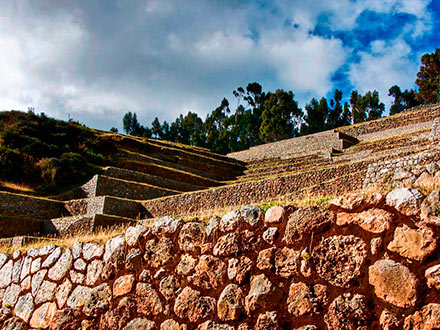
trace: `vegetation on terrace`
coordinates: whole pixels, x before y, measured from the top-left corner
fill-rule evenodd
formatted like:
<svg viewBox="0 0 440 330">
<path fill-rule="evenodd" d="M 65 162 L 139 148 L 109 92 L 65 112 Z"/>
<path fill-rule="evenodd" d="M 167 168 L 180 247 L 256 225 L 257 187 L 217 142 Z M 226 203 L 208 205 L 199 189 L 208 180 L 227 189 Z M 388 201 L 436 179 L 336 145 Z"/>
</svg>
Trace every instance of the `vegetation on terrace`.
<svg viewBox="0 0 440 330">
<path fill-rule="evenodd" d="M 47 117 L 44 113 L 36 114 L 31 109 L 27 112 L 11 111 L 0 112 L 0 190 L 38 195 L 53 195 L 64 192 L 84 183 L 97 173 L 105 173 L 105 167 L 111 166 L 124 168 L 202 186 L 220 185 L 220 182 L 212 178 L 221 179 L 227 178 L 234 173 L 241 173 L 242 165 L 238 162 L 212 153 L 206 149 L 132 136 L 125 136 L 117 133 L 94 130 L 72 121 L 67 122 Z"/>
</svg>

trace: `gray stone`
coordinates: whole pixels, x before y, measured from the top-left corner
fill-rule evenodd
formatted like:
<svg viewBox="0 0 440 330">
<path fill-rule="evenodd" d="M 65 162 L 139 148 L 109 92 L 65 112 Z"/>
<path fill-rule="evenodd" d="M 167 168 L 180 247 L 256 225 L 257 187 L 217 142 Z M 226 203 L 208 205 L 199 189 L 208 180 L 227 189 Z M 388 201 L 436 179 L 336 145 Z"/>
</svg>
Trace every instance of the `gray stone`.
<svg viewBox="0 0 440 330">
<path fill-rule="evenodd" d="M 258 223 L 260 219 L 263 212 L 263 211 L 260 207 L 256 206 L 248 205 L 249 206 L 244 206 L 239 210 L 240 214 L 243 218 L 250 226 L 255 227 Z"/>
<path fill-rule="evenodd" d="M 27 291 L 31 289 L 31 277 L 30 275 L 28 276 L 22 281 L 20 285 L 21 285 L 22 291 Z"/>
<path fill-rule="evenodd" d="M 206 230 L 208 237 L 215 236 L 217 232 L 220 220 L 220 217 L 216 216 L 212 217 L 211 217 L 206 228 Z"/>
<path fill-rule="evenodd" d="M 63 308 L 72 289 L 72 284 L 69 279 L 66 278 L 63 282 L 56 290 L 55 296 L 57 304 L 59 309 Z"/>
<path fill-rule="evenodd" d="M 232 231 L 238 229 L 241 225 L 243 221 L 242 217 L 239 211 L 231 211 L 222 217 L 219 223 L 219 227 L 221 231 Z"/>
<path fill-rule="evenodd" d="M 141 225 L 137 225 L 137 226 L 128 228 L 125 233 L 125 240 L 128 246 L 131 247 L 136 247 L 140 244 L 140 239 L 145 232 L 147 232 L 147 228 L 146 227 Z"/>
<path fill-rule="evenodd" d="M 93 260 L 88 266 L 87 268 L 86 285 L 91 286 L 93 286 L 96 282 L 101 274 L 103 269 L 103 262 L 100 260 Z"/>
<path fill-rule="evenodd" d="M 6 290 L 4 295 L 3 298 L 3 307 L 11 307 L 15 306 L 16 303 L 19 296 L 21 292 L 21 288 L 19 285 L 15 284 L 11 284 Z"/>
<path fill-rule="evenodd" d="M 160 218 L 156 221 L 152 227 L 152 233 L 157 236 L 162 235 L 173 235 L 183 223 L 183 221 L 182 220 L 178 220 L 168 216 Z"/>
<path fill-rule="evenodd" d="M 101 258 L 103 256 L 104 252 L 104 247 L 97 244 L 91 243 L 84 243 L 83 246 L 82 252 L 83 258 L 87 261 L 97 258 Z"/>
<path fill-rule="evenodd" d="M 13 252 L 12 257 L 13 260 L 16 260 L 21 257 L 22 253 L 20 250 L 17 250 Z"/>
<path fill-rule="evenodd" d="M 13 260 L 9 260 L 6 264 L 4 264 L 2 268 L 0 270 L 0 289 L 1 289 L 5 288 L 11 284 L 12 278 Z"/>
<path fill-rule="evenodd" d="M 19 298 L 14 310 L 16 316 L 23 320 L 26 324 L 29 320 L 34 310 L 34 304 L 32 296 L 29 292 L 25 295 Z"/>
<path fill-rule="evenodd" d="M 70 274 L 70 278 L 72 282 L 72 283 L 77 284 L 84 284 L 85 275 L 83 275 L 83 274 L 73 270 L 72 270 L 68 273 Z"/>
<path fill-rule="evenodd" d="M 43 281 L 45 276 L 46 276 L 47 270 L 43 269 L 44 270 L 41 270 L 34 275 L 32 277 L 31 287 L 32 289 L 32 294 L 34 297 L 37 293 Z"/>
<path fill-rule="evenodd" d="M 77 286 L 70 295 L 68 299 L 67 300 L 67 306 L 74 309 L 82 309 L 85 303 L 89 298 L 91 289 L 87 287 L 83 286 Z"/>
<path fill-rule="evenodd" d="M 44 246 L 39 249 L 38 248 L 37 255 L 35 256 L 43 257 L 48 255 L 54 251 L 56 247 L 56 246 L 52 244 L 53 245 L 48 245 Z"/>
<path fill-rule="evenodd" d="M 31 267 L 31 274 L 35 274 L 37 272 L 41 269 L 41 265 L 42 259 L 43 258 L 39 257 L 37 258 L 32 262 Z"/>
<path fill-rule="evenodd" d="M 15 283 L 19 283 L 20 281 L 20 276 L 22 269 L 23 261 L 24 261 L 22 257 L 14 262 L 14 264 L 12 272 L 12 282 Z"/>
<path fill-rule="evenodd" d="M 119 254 L 121 250 L 124 250 L 125 241 L 125 237 L 124 235 L 120 235 L 108 240 L 105 245 L 104 261 L 106 262 L 110 260 L 115 254 Z"/>
<path fill-rule="evenodd" d="M 418 190 L 414 189 L 404 188 L 399 188 L 401 189 L 396 189 L 390 192 L 386 197 L 386 202 L 389 206 L 393 207 L 403 214 L 409 216 L 416 215 L 419 211 L 419 207 L 423 200 L 423 196 Z"/>
<path fill-rule="evenodd" d="M 21 271 L 20 276 L 20 281 L 21 281 L 26 277 L 29 275 L 32 262 L 32 258 L 28 256 L 24 258 L 24 260 Z"/>
<path fill-rule="evenodd" d="M 151 330 L 155 329 L 155 324 L 154 322 L 147 319 L 141 318 L 135 318 L 126 325 L 123 329 L 124 330 Z"/>
<path fill-rule="evenodd" d="M 84 314 L 89 317 L 97 317 L 101 314 L 110 309 L 112 297 L 111 290 L 108 284 L 104 283 L 90 290 L 86 298 L 84 303 L 83 310 Z"/>
<path fill-rule="evenodd" d="M 72 248 L 72 255 L 74 259 L 78 259 L 81 255 L 83 244 L 82 242 L 75 242 Z"/>
<path fill-rule="evenodd" d="M 268 227 L 264 232 L 262 236 L 263 240 L 269 244 L 273 244 L 277 236 L 278 232 L 278 228 L 276 227 Z"/>
<path fill-rule="evenodd" d="M 52 266 L 58 259 L 61 256 L 62 250 L 60 247 L 56 247 L 45 260 L 42 265 L 41 267 L 44 268 L 48 268 Z"/>
<path fill-rule="evenodd" d="M 55 291 L 57 286 L 56 283 L 55 283 L 48 281 L 43 281 L 35 297 L 35 304 L 38 305 L 45 302 L 52 301 L 55 296 Z"/>
<path fill-rule="evenodd" d="M 85 271 L 87 266 L 86 262 L 82 259 L 80 259 L 78 258 L 74 263 L 73 265 L 74 269 L 81 272 Z"/>
<path fill-rule="evenodd" d="M 25 323 L 24 323 L 19 319 L 15 317 L 12 317 L 5 321 L 3 328 L 2 326 L 2 330 L 27 330 L 27 327 Z"/>
<path fill-rule="evenodd" d="M 67 273 L 71 268 L 73 259 L 72 257 L 72 253 L 70 249 L 66 249 L 59 259 L 52 268 L 49 269 L 48 276 L 49 278 L 54 281 L 60 281 Z"/>
<path fill-rule="evenodd" d="M 8 255 L 4 254 L 5 253 L 0 253 L 0 269 L 1 269 L 8 259 Z"/>
</svg>

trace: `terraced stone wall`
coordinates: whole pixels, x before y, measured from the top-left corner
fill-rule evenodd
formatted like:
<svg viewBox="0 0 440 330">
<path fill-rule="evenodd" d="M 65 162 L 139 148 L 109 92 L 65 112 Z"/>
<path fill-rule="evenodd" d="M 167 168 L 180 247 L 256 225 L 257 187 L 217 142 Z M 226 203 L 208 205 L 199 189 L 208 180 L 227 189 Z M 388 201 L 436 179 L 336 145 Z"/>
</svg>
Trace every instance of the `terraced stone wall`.
<svg viewBox="0 0 440 330">
<path fill-rule="evenodd" d="M 40 220 L 48 219 L 56 217 L 60 217 L 69 213 L 65 208 L 64 203 L 52 200 L 32 197 L 4 192 L 0 192 L 0 238 L 21 235 L 25 235 L 33 233 L 37 233 L 41 231 L 42 222 Z"/>
<path fill-rule="evenodd" d="M 72 249 L 52 245 L 10 255 L 0 254 L 0 325 L 1 329 L 153 329 L 254 329 L 258 330 L 281 329 L 309 330 L 318 329 L 436 329 L 440 327 L 440 256 L 438 252 L 440 191 L 435 191 L 425 198 L 418 190 L 402 188 L 391 192 L 385 197 L 377 193 L 368 196 L 353 194 L 340 197 L 332 201 L 329 207 L 294 208 L 289 206 L 273 206 L 264 215 L 260 208 L 248 206 L 220 217 L 213 217 L 208 224 L 181 221 L 166 216 L 148 227 L 140 226 L 130 227 L 125 234 L 108 240 L 105 245 L 90 243 L 75 243 Z"/>
<path fill-rule="evenodd" d="M 440 184 L 440 175 L 435 176 L 440 168 L 440 147 L 434 146 L 428 150 L 409 156 L 387 161 L 370 164 L 365 177 L 363 187 L 365 189 L 372 186 L 402 187 L 409 186 L 423 187 L 438 184 Z"/>
<path fill-rule="evenodd" d="M 320 195 L 333 196 L 361 189 L 368 166 L 372 161 L 364 161 L 345 165 L 300 173 L 234 184 L 218 188 L 183 194 L 141 202 L 149 214 L 156 218 L 169 214 L 181 216 L 194 214 L 193 212 L 214 210 L 218 208 L 222 208 L 268 201 L 282 197 L 298 199 Z"/>
<path fill-rule="evenodd" d="M 412 108 L 398 115 L 387 117 L 377 120 L 358 124 L 351 126 L 339 128 L 337 130 L 351 136 L 358 137 L 364 135 L 386 130 L 432 121 L 436 118 L 440 117 L 440 103 L 435 105 L 424 105 Z"/>
</svg>

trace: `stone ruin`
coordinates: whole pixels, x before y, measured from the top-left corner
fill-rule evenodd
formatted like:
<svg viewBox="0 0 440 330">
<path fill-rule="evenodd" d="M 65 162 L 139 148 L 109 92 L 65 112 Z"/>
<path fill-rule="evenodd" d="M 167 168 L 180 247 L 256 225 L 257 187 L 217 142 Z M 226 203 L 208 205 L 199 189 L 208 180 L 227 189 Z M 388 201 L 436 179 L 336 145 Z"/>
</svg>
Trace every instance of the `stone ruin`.
<svg viewBox="0 0 440 330">
<path fill-rule="evenodd" d="M 297 208 L 279 205 L 269 208 L 265 213 L 257 206 L 246 206 L 219 217 L 213 217 L 207 224 L 195 221 L 185 222 L 169 217 L 160 218 L 150 227 L 140 225 L 129 227 L 124 234 L 110 239 L 103 245 L 76 242 L 72 248 L 63 248 L 53 245 L 21 252 L 17 250 L 13 255 L 0 254 L 0 326 L 4 329 L 124 329 L 257 329 L 334 329 L 438 329 L 440 325 L 440 258 L 438 243 L 440 224 L 440 190 L 435 190 L 425 198 L 417 189 L 399 188 L 384 196 L 379 193 L 367 195 L 353 193 L 333 199 L 329 207 L 315 206 Z"/>
</svg>

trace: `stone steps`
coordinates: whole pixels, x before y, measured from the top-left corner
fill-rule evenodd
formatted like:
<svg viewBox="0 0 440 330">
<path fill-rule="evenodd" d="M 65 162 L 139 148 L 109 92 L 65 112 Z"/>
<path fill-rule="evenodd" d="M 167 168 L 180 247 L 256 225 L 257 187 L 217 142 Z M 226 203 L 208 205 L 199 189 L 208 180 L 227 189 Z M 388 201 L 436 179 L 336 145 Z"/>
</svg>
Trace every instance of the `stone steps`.
<svg viewBox="0 0 440 330">
<path fill-rule="evenodd" d="M 344 149 L 357 142 L 358 140 L 344 133 L 339 132 L 335 130 L 330 130 L 309 135 L 280 141 L 252 147 L 250 149 L 238 152 L 228 154 L 229 157 L 244 161 L 251 161 L 257 159 L 266 159 L 280 157 L 293 154 L 333 148 L 338 149 Z"/>
<path fill-rule="evenodd" d="M 156 165 L 164 167 L 171 168 L 176 170 L 193 174 L 200 177 L 205 178 L 212 180 L 219 181 L 227 180 L 228 178 L 232 178 L 235 176 L 230 174 L 231 172 L 227 170 L 219 171 L 217 172 L 215 167 L 211 168 L 206 167 L 204 170 L 194 169 L 189 170 L 186 166 L 165 161 L 145 155 L 137 153 L 132 152 L 125 150 L 125 152 L 118 157 L 118 167 L 125 168 L 124 163 L 126 161 L 133 161 L 147 164 Z M 241 172 L 233 172 L 233 174 L 238 174 Z M 203 164 L 200 165 L 203 166 Z"/>
<path fill-rule="evenodd" d="M 131 199 L 139 199 L 144 200 L 166 196 L 182 193 L 180 191 L 161 188 L 146 184 L 136 182 L 113 178 L 102 175 L 95 175 L 91 180 L 81 187 L 85 197 L 110 196 Z"/>
<path fill-rule="evenodd" d="M 148 214 L 141 204 L 137 201 L 126 199 L 109 196 L 99 196 L 97 197 L 93 197 L 81 199 L 66 201 L 65 206 L 71 216 L 99 214 L 104 214 L 136 219 L 145 217 Z"/>
<path fill-rule="evenodd" d="M 136 225 L 137 221 L 135 219 L 105 214 L 87 214 L 81 215 L 51 219 L 47 221 L 42 221 L 41 226 L 41 234 L 44 235 L 69 236 L 84 233 L 97 231 L 98 230 L 104 228 L 129 224 Z"/>
<path fill-rule="evenodd" d="M 184 191 L 193 191 L 205 188 L 202 186 L 191 184 L 161 177 L 140 172 L 131 170 L 114 167 L 108 167 L 104 169 L 104 175 L 108 177 L 141 183 L 152 185 L 157 187 L 162 188 L 173 190 Z"/>
</svg>

